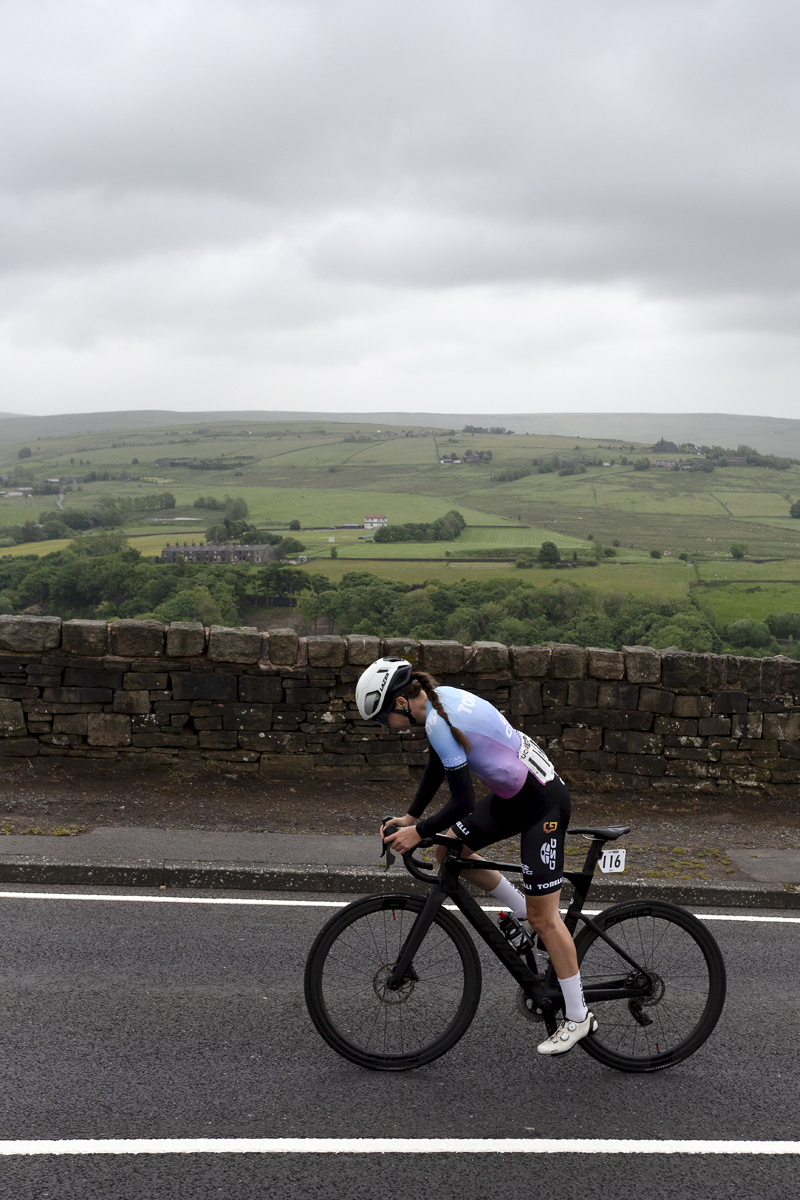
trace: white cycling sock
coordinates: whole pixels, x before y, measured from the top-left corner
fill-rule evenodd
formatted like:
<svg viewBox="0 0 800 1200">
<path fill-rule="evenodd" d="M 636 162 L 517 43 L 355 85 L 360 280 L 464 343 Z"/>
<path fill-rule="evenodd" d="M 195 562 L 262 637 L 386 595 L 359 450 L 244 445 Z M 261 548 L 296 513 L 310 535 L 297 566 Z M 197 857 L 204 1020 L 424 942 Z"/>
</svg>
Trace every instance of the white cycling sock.
<svg viewBox="0 0 800 1200">
<path fill-rule="evenodd" d="M 509 880 L 502 876 L 497 887 L 488 893 L 498 899 L 502 905 L 509 909 L 520 920 L 526 917 L 527 913 L 525 897 L 519 891 Z"/>
<path fill-rule="evenodd" d="M 585 1021 L 588 1015 L 588 1009 L 586 1005 L 582 985 L 580 972 L 566 979 L 558 979 L 565 1002 L 565 1019 L 579 1023 Z"/>
</svg>

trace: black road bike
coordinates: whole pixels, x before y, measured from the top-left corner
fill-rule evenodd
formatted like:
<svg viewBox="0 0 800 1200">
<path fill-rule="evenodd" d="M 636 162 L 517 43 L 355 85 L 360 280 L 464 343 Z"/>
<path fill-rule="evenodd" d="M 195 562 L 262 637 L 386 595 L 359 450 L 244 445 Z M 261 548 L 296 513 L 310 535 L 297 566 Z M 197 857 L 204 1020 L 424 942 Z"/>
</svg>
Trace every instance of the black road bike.
<svg viewBox="0 0 800 1200">
<path fill-rule="evenodd" d="M 402 857 L 408 872 L 431 887 L 426 898 L 405 894 L 378 894 L 356 900 L 337 913 L 320 931 L 309 953 L 305 974 L 305 999 L 315 1027 L 332 1048 L 352 1062 L 374 1070 L 399 1071 L 427 1064 L 453 1047 L 473 1021 L 481 994 L 481 963 L 465 924 L 444 907 L 452 903 L 519 985 L 517 1007 L 529 1019 L 539 1021 L 553 1034 L 564 1006 L 555 971 L 538 943 L 519 954 L 461 883 L 461 872 L 478 868 L 520 873 L 521 865 L 459 858 L 464 845 L 454 838 L 438 834 L 415 849 L 436 844 L 448 849 L 439 867 L 415 857 L 413 850 Z M 582 911 L 604 844 L 629 832 L 630 826 L 568 829 L 591 840 L 581 872 L 564 872 L 575 890 L 564 920 L 575 941 L 587 1004 L 598 1020 L 598 1030 L 580 1041 L 581 1048 L 606 1066 L 629 1072 L 651 1072 L 676 1065 L 696 1051 L 711 1034 L 723 1009 L 726 987 L 725 966 L 719 947 L 706 926 L 686 910 L 669 902 L 643 899 L 614 904 L 593 919 Z M 387 845 L 387 867 L 394 859 Z"/>
</svg>

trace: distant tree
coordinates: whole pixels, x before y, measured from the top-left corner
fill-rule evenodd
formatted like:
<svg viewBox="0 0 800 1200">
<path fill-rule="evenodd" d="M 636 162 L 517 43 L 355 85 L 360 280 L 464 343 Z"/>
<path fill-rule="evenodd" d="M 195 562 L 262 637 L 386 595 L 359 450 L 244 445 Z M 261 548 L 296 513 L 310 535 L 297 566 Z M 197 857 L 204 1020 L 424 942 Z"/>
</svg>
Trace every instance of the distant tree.
<svg viewBox="0 0 800 1200">
<path fill-rule="evenodd" d="M 26 459 L 32 456 L 32 450 L 27 447 L 22 447 L 18 452 L 18 459 Z"/>
<path fill-rule="evenodd" d="M 292 519 L 289 523 L 289 529 L 292 531 L 299 531 L 301 527 L 300 521 L 296 519 Z"/>
<path fill-rule="evenodd" d="M 557 545 L 551 541 L 546 541 L 541 546 L 538 556 L 539 562 L 544 566 L 552 566 L 560 563 L 560 554 Z"/>
<path fill-rule="evenodd" d="M 612 544 L 614 547 L 618 547 L 622 544 L 621 543 L 620 539 L 613 539 Z"/>
<path fill-rule="evenodd" d="M 743 559 L 747 551 L 747 545 L 743 543 L 738 542 L 731 544 L 730 553 L 734 559 L 739 560 Z"/>
<path fill-rule="evenodd" d="M 657 549 L 651 549 L 650 553 L 650 557 L 654 559 L 660 559 L 662 556 L 662 552 Z"/>
<path fill-rule="evenodd" d="M 135 456 L 132 460 L 132 465 L 138 465 L 140 460 L 136 457 Z"/>
<path fill-rule="evenodd" d="M 535 563 L 532 555 L 524 554 L 517 555 L 515 562 L 515 567 L 519 569 L 531 569 Z"/>
<path fill-rule="evenodd" d="M 790 516 L 793 518 L 800 518 L 800 499 L 791 505 L 790 510 Z"/>
<path fill-rule="evenodd" d="M 277 544 L 276 549 L 278 557 L 283 558 L 296 554 L 302 553 L 306 549 L 305 545 L 295 538 L 291 537 L 284 537 Z"/>
<path fill-rule="evenodd" d="M 635 471 L 644 471 L 650 469 L 651 465 L 652 465 L 650 459 L 645 457 L 635 459 L 633 465 Z"/>
<path fill-rule="evenodd" d="M 338 550 L 335 546 L 331 546 L 329 552 L 332 559 L 338 558 Z"/>
<path fill-rule="evenodd" d="M 800 612 L 785 612 L 770 614 L 765 618 L 764 623 L 770 631 L 774 637 L 782 639 L 800 639 Z"/>
</svg>

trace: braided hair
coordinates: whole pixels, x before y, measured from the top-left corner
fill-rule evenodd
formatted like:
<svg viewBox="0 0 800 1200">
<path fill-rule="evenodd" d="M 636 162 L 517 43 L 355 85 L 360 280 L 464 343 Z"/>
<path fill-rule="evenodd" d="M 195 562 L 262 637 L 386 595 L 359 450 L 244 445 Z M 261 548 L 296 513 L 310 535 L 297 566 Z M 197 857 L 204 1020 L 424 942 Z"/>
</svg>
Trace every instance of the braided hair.
<svg viewBox="0 0 800 1200">
<path fill-rule="evenodd" d="M 416 698 L 424 690 L 434 709 L 441 718 L 446 722 L 458 744 L 468 753 L 472 748 L 470 740 L 463 732 L 452 724 L 441 702 L 436 693 L 437 684 L 433 677 L 423 671 L 413 671 L 410 684 L 400 693 L 409 700 Z"/>
</svg>

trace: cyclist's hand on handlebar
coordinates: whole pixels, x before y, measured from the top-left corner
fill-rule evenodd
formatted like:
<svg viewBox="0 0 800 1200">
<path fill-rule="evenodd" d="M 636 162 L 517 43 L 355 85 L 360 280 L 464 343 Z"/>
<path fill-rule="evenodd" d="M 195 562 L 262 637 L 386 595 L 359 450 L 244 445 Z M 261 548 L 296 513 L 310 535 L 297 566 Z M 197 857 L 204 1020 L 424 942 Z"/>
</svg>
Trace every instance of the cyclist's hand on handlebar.
<svg viewBox="0 0 800 1200">
<path fill-rule="evenodd" d="M 384 839 L 391 847 L 395 854 L 403 855 L 410 851 L 422 841 L 414 824 L 405 824 L 405 827 L 400 829 L 395 833 Z"/>
<path fill-rule="evenodd" d="M 416 824 L 416 819 L 407 814 L 405 816 L 397 817 L 389 817 L 381 824 L 381 835 L 387 826 L 393 826 L 404 827 Z"/>
</svg>

